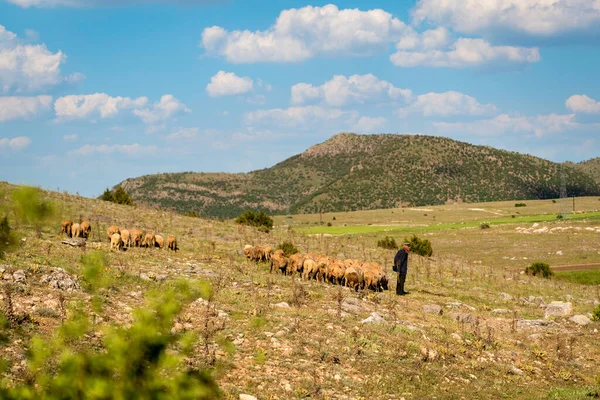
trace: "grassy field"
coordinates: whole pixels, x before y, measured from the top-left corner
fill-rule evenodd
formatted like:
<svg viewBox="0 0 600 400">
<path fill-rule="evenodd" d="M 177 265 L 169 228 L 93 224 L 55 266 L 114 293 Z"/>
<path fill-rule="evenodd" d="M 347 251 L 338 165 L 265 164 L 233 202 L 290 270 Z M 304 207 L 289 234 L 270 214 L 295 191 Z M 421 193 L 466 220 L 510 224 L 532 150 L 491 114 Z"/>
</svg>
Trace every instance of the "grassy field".
<svg viewBox="0 0 600 400">
<path fill-rule="evenodd" d="M 555 278 L 559 280 L 575 283 L 590 285 L 600 285 L 600 269 L 596 270 L 580 271 L 564 271 L 566 272 L 559 271 L 555 272 Z"/>
<path fill-rule="evenodd" d="M 46 195 L 56 204 L 57 215 L 43 227 L 39 238 L 32 227 L 9 218 L 19 237 L 19 246 L 1 261 L 5 285 L 14 285 L 12 299 L 16 312 L 29 314 L 35 322 L 6 330 L 1 356 L 8 364 L 3 373 L 4 382 L 19 382 L 29 377 L 24 360 L 31 337 L 47 338 L 61 323 L 61 304 L 86 304 L 94 320 L 87 335 L 94 342 L 107 327 L 131 325 L 133 310 L 142 306 L 148 291 L 170 289 L 177 279 L 210 281 L 216 291 L 213 303 L 220 313 L 202 314 L 200 301 L 187 306 L 175 322 L 173 330 L 199 335 L 186 365 L 210 369 L 226 399 L 238 399 L 240 393 L 250 393 L 261 399 L 421 399 L 426 398 L 449 399 L 588 399 L 599 389 L 600 353 L 599 323 L 580 327 L 563 317 L 547 323 L 538 302 L 571 301 L 576 315 L 591 313 L 600 303 L 600 287 L 561 279 L 546 280 L 519 273 L 534 260 L 559 265 L 600 262 L 597 221 L 587 219 L 549 220 L 532 229 L 532 220 L 494 225 L 482 231 L 477 223 L 490 214 L 506 220 L 517 210 L 522 218 L 556 214 L 556 204 L 549 202 L 527 202 L 527 207 L 514 208 L 514 202 L 483 205 L 460 205 L 414 211 L 406 209 L 336 214 L 322 220 L 357 225 L 385 223 L 384 216 L 402 214 L 402 222 L 419 225 L 433 216 L 448 228 L 409 230 L 394 235 L 397 241 L 414 232 L 433 241 L 434 257 L 429 259 L 411 256 L 407 285 L 412 295 L 399 298 L 394 295 L 395 281 L 390 266 L 395 252 L 375 246 L 383 231 L 338 236 L 310 235 L 301 231 L 320 216 L 293 216 L 291 228 L 285 225 L 286 218 L 276 218 L 276 227 L 269 235 L 233 223 L 191 218 L 157 210 L 123 206 L 49 191 Z M 242 251 L 244 245 L 276 245 L 289 239 L 302 251 L 383 263 L 391 282 L 390 292 L 352 292 L 345 288 L 269 273 L 268 265 L 246 261 Z M 111 283 L 106 292 L 103 312 L 95 312 L 87 288 L 66 292 L 49 287 L 41 277 L 59 267 L 85 283 L 80 256 L 92 250 L 106 254 Z M 112 224 L 177 235 L 181 249 L 177 254 L 158 249 L 131 249 L 125 252 L 110 251 L 104 231 Z M 58 231 L 61 218 L 90 220 L 93 232 L 85 250 L 61 244 Z M 595 212 L 596 199 L 576 199 L 582 211 Z M 11 283 L 7 276 L 22 269 L 27 277 L 24 283 Z M 377 325 L 361 323 L 375 311 L 386 321 Z M 442 315 L 423 312 L 424 305 L 441 305 Z M 213 325 L 221 327 L 207 336 L 205 328 Z M 3 205 L 10 209 L 10 197 L 3 197 Z M 482 208 L 502 215 L 468 209 Z M 462 221 L 473 226 L 455 228 Z M 213 352 L 217 363 L 210 363 Z M 549 231 L 534 233 L 539 228 Z"/>
</svg>

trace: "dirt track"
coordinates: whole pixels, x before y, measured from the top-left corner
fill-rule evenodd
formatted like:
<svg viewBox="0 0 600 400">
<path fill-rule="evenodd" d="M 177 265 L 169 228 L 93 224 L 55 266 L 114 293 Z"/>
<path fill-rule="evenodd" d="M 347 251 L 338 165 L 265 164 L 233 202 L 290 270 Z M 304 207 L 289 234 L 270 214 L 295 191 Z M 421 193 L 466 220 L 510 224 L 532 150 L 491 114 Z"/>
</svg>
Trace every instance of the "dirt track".
<svg viewBox="0 0 600 400">
<path fill-rule="evenodd" d="M 597 263 L 593 264 L 577 264 L 558 266 L 554 266 L 550 268 L 554 271 L 573 271 L 594 270 L 600 270 L 600 263 Z"/>
</svg>

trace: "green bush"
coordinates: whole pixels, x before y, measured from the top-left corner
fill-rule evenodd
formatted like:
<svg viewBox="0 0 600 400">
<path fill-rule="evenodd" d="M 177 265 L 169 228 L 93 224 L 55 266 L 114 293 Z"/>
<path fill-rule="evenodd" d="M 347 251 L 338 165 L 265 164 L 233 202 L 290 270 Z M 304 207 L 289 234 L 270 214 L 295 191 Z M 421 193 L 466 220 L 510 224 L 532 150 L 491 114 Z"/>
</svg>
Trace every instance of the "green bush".
<svg viewBox="0 0 600 400">
<path fill-rule="evenodd" d="M 596 321 L 600 321 L 600 305 L 598 305 L 594 311 L 593 309 L 592 316 L 592 320 Z M 600 379 L 600 374 L 599 376 L 599 381 Z"/>
<path fill-rule="evenodd" d="M 288 241 L 285 241 L 277 246 L 275 250 L 283 250 L 285 256 L 288 257 L 294 254 L 299 253 L 299 251 L 292 242 Z"/>
<path fill-rule="evenodd" d="M 411 247 L 411 252 L 423 256 L 428 257 L 432 256 L 433 252 L 431 242 L 427 239 L 421 239 L 414 235 L 409 239 L 404 238 L 405 242 L 410 243 Z"/>
<path fill-rule="evenodd" d="M 126 205 L 133 205 L 133 201 L 129 195 L 121 186 L 117 186 L 114 191 L 109 191 L 108 187 L 100 197 L 101 200 L 112 202 L 119 204 Z"/>
<path fill-rule="evenodd" d="M 491 229 L 489 228 L 491 227 L 489 223 L 482 223 L 480 226 L 481 229 L 483 230 L 487 229 Z"/>
<path fill-rule="evenodd" d="M 387 236 L 383 239 L 382 240 L 378 240 L 377 245 L 378 247 L 386 249 L 394 250 L 398 249 L 398 248 L 397 244 L 394 238 Z"/>
<path fill-rule="evenodd" d="M 185 358 L 191 354 L 197 341 L 193 333 L 177 334 L 171 331 L 174 321 L 184 306 L 200 296 L 205 297 L 211 289 L 205 285 L 186 282 L 178 282 L 169 288 L 157 290 L 149 295 L 146 306 L 134 311 L 134 323 L 129 327 L 115 325 L 104 330 L 101 342 L 90 340 L 94 325 L 89 319 L 89 312 L 79 306 L 74 309 L 70 318 L 57 329 L 49 340 L 34 337 L 29 346 L 28 379 L 10 388 L 5 381 L 0 382 L 0 398 L 10 400 L 51 399 L 213 399 L 219 396 L 218 389 L 208 372 L 186 366 Z M 84 264 L 103 267 L 88 275 L 89 289 L 93 292 L 105 284 L 94 282 L 102 278 L 104 265 L 101 256 L 95 256 L 93 260 L 84 260 Z"/>
<path fill-rule="evenodd" d="M 526 204 L 524 203 L 517 203 L 516 202 L 515 207 L 526 207 Z"/>
<path fill-rule="evenodd" d="M 531 264 L 532 265 L 525 269 L 525 273 L 529 275 L 538 276 L 538 275 L 544 277 L 544 278 L 548 278 L 554 274 L 549 265 L 545 263 L 538 262 Z"/>
<path fill-rule="evenodd" d="M 4 253 L 10 249 L 10 248 L 16 244 L 16 239 L 9 225 L 7 216 L 5 216 L 0 219 L 0 259 L 4 258 Z"/>
<path fill-rule="evenodd" d="M 26 224 L 32 225 L 35 229 L 38 236 L 41 234 L 41 228 L 54 214 L 54 208 L 51 202 L 43 198 L 43 194 L 41 190 L 37 188 L 24 186 L 17 189 L 13 192 L 13 202 L 14 212 L 20 222 Z"/>
<path fill-rule="evenodd" d="M 561 220 L 565 219 L 564 218 L 563 214 L 559 213 L 558 215 L 557 213 L 556 219 Z"/>
<path fill-rule="evenodd" d="M 235 219 L 235 222 L 239 224 L 244 225 L 260 228 L 261 231 L 268 233 L 269 230 L 273 228 L 273 219 L 267 215 L 264 211 L 256 212 L 252 210 L 247 210 L 242 214 Z"/>
</svg>

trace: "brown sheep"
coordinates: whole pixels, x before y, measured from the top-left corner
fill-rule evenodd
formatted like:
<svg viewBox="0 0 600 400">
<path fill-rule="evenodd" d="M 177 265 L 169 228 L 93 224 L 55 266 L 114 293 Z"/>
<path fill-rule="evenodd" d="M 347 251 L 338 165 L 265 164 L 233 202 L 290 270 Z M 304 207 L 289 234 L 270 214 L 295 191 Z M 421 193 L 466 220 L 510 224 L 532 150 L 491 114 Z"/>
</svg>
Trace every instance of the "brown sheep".
<svg viewBox="0 0 600 400">
<path fill-rule="evenodd" d="M 143 239 L 144 237 L 143 232 L 137 229 L 132 229 L 129 231 L 130 235 L 130 241 L 132 246 L 135 247 L 141 247 L 143 243 Z"/>
<path fill-rule="evenodd" d="M 121 250 L 123 246 L 123 242 L 119 233 L 115 233 L 111 238 L 111 246 L 110 248 L 111 250 L 115 248 L 118 250 Z"/>
<path fill-rule="evenodd" d="M 304 261 L 303 264 L 302 280 L 309 280 L 315 278 L 318 273 L 318 265 L 316 261 L 311 257 L 307 256 Z"/>
<path fill-rule="evenodd" d="M 255 259 L 254 258 L 255 249 L 254 246 L 248 245 L 247 244 L 244 248 L 244 253 L 247 258 L 251 260 Z"/>
<path fill-rule="evenodd" d="M 273 249 L 271 246 L 264 246 L 263 248 L 263 252 L 265 260 L 265 262 L 269 262 L 270 261 L 274 250 Z"/>
<path fill-rule="evenodd" d="M 72 226 L 71 231 L 72 229 L 72 237 L 75 238 L 83 237 L 82 234 L 82 232 L 80 224 L 76 223 L 75 222 Z"/>
<path fill-rule="evenodd" d="M 320 256 L 322 257 L 318 257 L 316 261 L 318 266 L 318 273 L 316 277 L 318 282 L 325 282 L 327 278 L 327 274 L 328 268 L 332 261 L 333 261 L 331 257 L 325 256 Z"/>
<path fill-rule="evenodd" d="M 344 286 L 352 288 L 356 291 L 362 288 L 364 283 L 364 275 L 361 267 L 351 266 L 346 268 L 344 276 Z"/>
<path fill-rule="evenodd" d="M 304 256 L 303 257 L 301 253 L 298 253 L 294 254 L 289 257 L 288 274 L 291 275 L 295 276 L 296 272 L 301 274 L 303 270 Z"/>
<path fill-rule="evenodd" d="M 179 250 L 176 238 L 172 235 L 169 235 L 167 241 L 167 246 L 169 250 L 175 251 Z"/>
<path fill-rule="evenodd" d="M 274 267 L 278 269 L 282 272 L 283 275 L 286 275 L 286 271 L 288 266 L 289 261 L 287 257 L 285 257 L 283 250 L 278 250 L 273 253 L 273 254 L 271 258 L 270 267 L 270 272 L 273 272 Z"/>
<path fill-rule="evenodd" d="M 110 226 L 107 230 L 107 236 L 110 243 L 112 239 L 112 237 L 115 233 L 119 233 L 119 229 L 118 227 L 113 225 L 114 226 Z"/>
<path fill-rule="evenodd" d="M 377 263 L 366 263 L 360 268 L 363 270 L 364 278 L 364 287 L 374 291 L 379 291 L 388 290 L 388 282 L 382 267 Z"/>
<path fill-rule="evenodd" d="M 146 234 L 143 242 L 143 246 L 147 248 L 150 248 L 155 246 L 155 236 L 153 232 L 149 232 L 147 233 Z"/>
<path fill-rule="evenodd" d="M 263 247 L 259 246 L 255 246 L 254 248 L 253 261 L 257 262 L 266 261 L 266 257 L 265 256 Z"/>
<path fill-rule="evenodd" d="M 72 231 L 73 221 L 69 220 L 63 220 L 61 223 L 61 229 L 60 234 L 64 233 L 69 237 L 71 238 L 72 236 Z"/>
<path fill-rule="evenodd" d="M 87 239 L 89 236 L 91 232 L 91 228 L 92 230 L 90 223 L 87 221 L 83 221 L 80 226 L 81 228 L 81 236 Z"/>
<path fill-rule="evenodd" d="M 130 232 L 126 229 L 122 229 L 120 234 L 123 242 L 123 246 L 126 247 L 131 247 L 131 236 Z"/>
<path fill-rule="evenodd" d="M 160 235 L 155 235 L 155 247 L 162 249 L 164 246 L 164 240 L 162 236 Z"/>
<path fill-rule="evenodd" d="M 346 267 L 342 261 L 338 260 L 334 260 L 329 266 L 327 273 L 327 277 L 329 281 L 333 284 L 337 284 L 342 285 L 344 279 Z"/>
</svg>

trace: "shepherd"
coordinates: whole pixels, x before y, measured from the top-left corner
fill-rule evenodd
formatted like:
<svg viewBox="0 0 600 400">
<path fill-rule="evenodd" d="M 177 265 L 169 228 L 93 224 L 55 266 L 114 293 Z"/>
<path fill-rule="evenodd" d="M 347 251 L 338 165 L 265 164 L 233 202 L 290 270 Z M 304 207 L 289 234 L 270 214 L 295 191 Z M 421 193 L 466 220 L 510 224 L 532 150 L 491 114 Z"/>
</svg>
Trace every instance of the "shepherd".
<svg viewBox="0 0 600 400">
<path fill-rule="evenodd" d="M 394 259 L 394 266 L 393 270 L 398 273 L 398 276 L 396 290 L 396 295 L 406 295 L 410 293 L 405 291 L 404 288 L 405 283 L 407 274 L 408 262 L 408 258 L 410 251 L 410 243 L 406 242 L 403 246 L 397 253 Z"/>
</svg>

